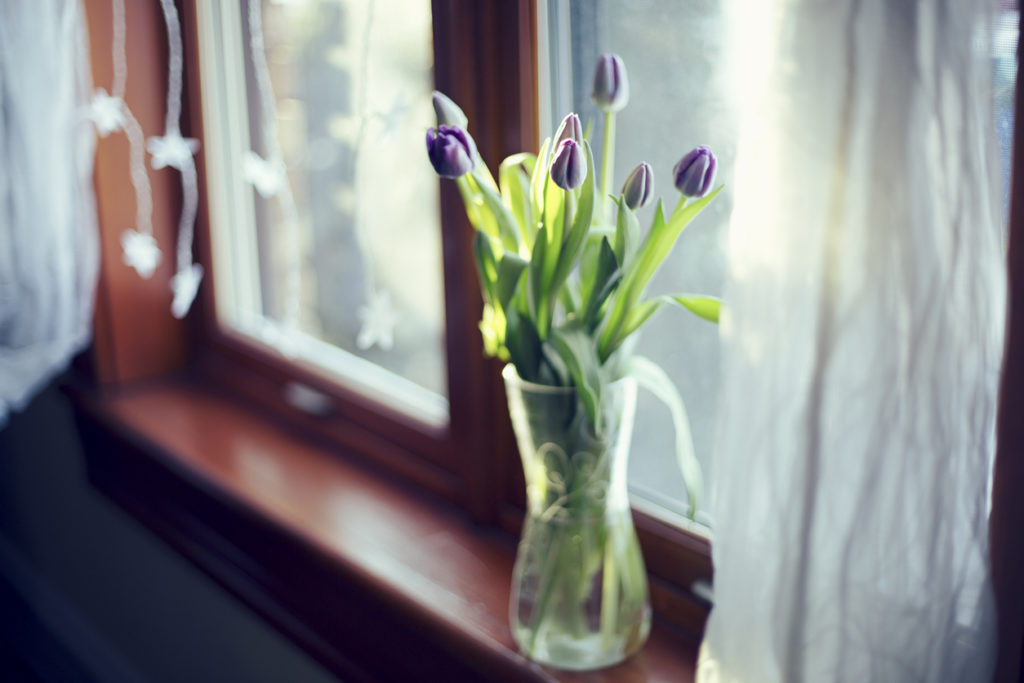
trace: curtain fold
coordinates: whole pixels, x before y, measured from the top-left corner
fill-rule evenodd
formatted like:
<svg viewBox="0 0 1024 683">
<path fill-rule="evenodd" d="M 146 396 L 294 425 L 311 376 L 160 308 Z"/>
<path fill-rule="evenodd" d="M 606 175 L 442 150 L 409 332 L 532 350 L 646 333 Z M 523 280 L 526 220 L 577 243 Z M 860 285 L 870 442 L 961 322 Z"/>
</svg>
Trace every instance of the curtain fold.
<svg viewBox="0 0 1024 683">
<path fill-rule="evenodd" d="M 10 411 L 22 408 L 42 386 L 65 367 L 73 355 L 88 343 L 99 257 L 95 207 L 91 182 L 95 136 L 85 108 L 91 88 L 85 21 L 79 0 L 6 0 L 0 4 L 0 428 L 5 424 Z"/>
<path fill-rule="evenodd" d="M 735 5 L 737 68 L 748 88 L 740 94 L 743 120 L 728 252 L 730 267 L 722 326 L 723 381 L 712 496 L 715 600 L 702 647 L 698 679 L 705 682 L 836 681 L 988 681 L 993 664 L 994 614 L 987 565 L 987 504 L 1005 299 L 1003 235 L 986 36 L 989 14 L 982 3 L 945 0 L 894 2 L 887 0 L 779 0 Z"/>
</svg>

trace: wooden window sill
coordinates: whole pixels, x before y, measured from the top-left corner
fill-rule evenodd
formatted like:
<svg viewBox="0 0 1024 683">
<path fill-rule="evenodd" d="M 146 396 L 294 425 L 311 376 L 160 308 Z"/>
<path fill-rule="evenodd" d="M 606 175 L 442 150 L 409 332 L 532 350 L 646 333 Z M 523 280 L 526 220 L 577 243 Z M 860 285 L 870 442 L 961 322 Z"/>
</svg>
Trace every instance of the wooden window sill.
<svg viewBox="0 0 1024 683">
<path fill-rule="evenodd" d="M 506 620 L 515 540 L 503 533 L 474 526 L 458 510 L 349 461 L 197 383 L 173 379 L 103 397 L 87 392 L 74 394 L 91 482 L 344 680 L 629 681 L 692 681 L 697 643 L 656 618 L 650 641 L 639 654 L 616 668 L 576 674 L 545 668 L 526 660 L 515 648 Z"/>
</svg>

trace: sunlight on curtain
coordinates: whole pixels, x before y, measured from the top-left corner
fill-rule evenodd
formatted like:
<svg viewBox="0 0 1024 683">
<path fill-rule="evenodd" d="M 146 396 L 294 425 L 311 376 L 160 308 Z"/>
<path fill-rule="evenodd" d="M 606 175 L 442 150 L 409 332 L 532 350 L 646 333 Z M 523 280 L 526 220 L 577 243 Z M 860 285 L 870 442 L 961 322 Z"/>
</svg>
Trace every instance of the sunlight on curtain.
<svg viewBox="0 0 1024 683">
<path fill-rule="evenodd" d="M 6 0 L 0 4 L 0 428 L 5 424 L 10 410 L 18 410 L 88 342 L 91 328 L 92 306 L 99 257 L 91 179 L 95 137 L 90 120 L 83 114 L 91 88 L 85 23 L 79 0 Z"/>
<path fill-rule="evenodd" d="M 737 3 L 737 73 L 742 75 L 744 123 L 737 165 L 722 335 L 723 375 L 712 507 L 714 519 L 715 602 L 701 652 L 700 681 L 989 681 L 993 654 L 993 608 L 987 573 L 987 498 L 1005 298 L 998 153 L 994 138 L 986 11 L 961 0 L 902 2 L 883 0 L 778 0 L 764 3 Z"/>
</svg>

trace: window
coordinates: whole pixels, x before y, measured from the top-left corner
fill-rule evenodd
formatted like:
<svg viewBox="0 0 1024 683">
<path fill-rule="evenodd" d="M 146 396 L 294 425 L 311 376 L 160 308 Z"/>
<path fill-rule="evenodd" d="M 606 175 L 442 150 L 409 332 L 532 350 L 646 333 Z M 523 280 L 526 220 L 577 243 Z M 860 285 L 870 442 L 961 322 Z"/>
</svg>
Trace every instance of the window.
<svg viewBox="0 0 1024 683">
<path fill-rule="evenodd" d="M 320 369 L 360 392 L 435 427 L 445 427 L 448 417 L 444 347 L 438 187 L 422 153 L 422 133 L 434 118 L 430 102 L 432 53 L 430 3 L 306 1 L 253 3 L 200 5 L 200 37 L 209 189 L 218 320 L 223 326 Z"/>
<path fill-rule="evenodd" d="M 438 185 L 422 151 L 422 132 L 434 122 L 430 104 L 432 51 L 430 4 L 405 4 L 399 13 L 388 2 L 346 3 L 335 0 L 265 1 L 259 6 L 200 5 L 199 23 L 209 208 L 218 323 L 231 333 L 291 356 L 293 361 L 319 370 L 357 393 L 437 428 L 448 422 Z M 616 51 L 627 60 L 633 101 L 620 117 L 616 178 L 621 180 L 640 159 L 654 164 L 662 193 L 671 202 L 670 168 L 690 146 L 708 143 L 717 152 L 726 186 L 736 137 L 717 85 L 721 75 L 714 58 L 723 34 L 721 10 L 713 3 L 680 9 L 661 2 L 627 10 L 613 3 L 542 3 L 548 59 L 541 66 L 553 86 L 541 92 L 541 131 L 548 134 L 567 110 L 595 119 L 595 140 L 600 137 L 600 122 L 589 99 L 591 70 L 599 52 Z M 705 471 L 710 472 L 716 390 L 717 330 L 711 325 L 681 313 L 666 312 L 646 329 L 639 351 L 657 361 L 678 384 L 691 416 L 695 445 Z M 681 525 L 688 502 L 676 462 L 669 412 L 651 395 L 642 394 L 631 465 L 630 481 L 638 504 Z M 720 293 L 725 268 L 719 243 L 731 201 L 725 195 L 691 229 L 651 289 Z M 704 42 L 672 41 L 681 27 L 701 24 Z M 289 397 L 312 410 L 321 409 L 315 395 L 292 387 Z M 683 74 L 680 88 L 665 88 L 664 73 Z M 645 49 L 650 40 L 677 47 L 653 52 Z M 448 281 L 450 286 L 475 288 L 477 283 Z M 474 116 L 471 126 L 478 136 L 485 129 Z M 640 215 L 646 225 L 653 208 Z"/>
<path fill-rule="evenodd" d="M 474 516 L 516 531 L 522 517 L 522 476 L 507 418 L 498 363 L 484 359 L 477 323 L 481 306 L 471 252 L 471 231 L 454 186 L 439 183 L 424 155 L 422 134 L 434 122 L 429 94 L 435 88 L 449 94 L 465 109 L 482 156 L 495 165 L 510 153 L 538 148 L 538 128 L 550 135 L 548 122 L 538 119 L 537 100 L 547 103 L 547 94 L 537 90 L 537 27 L 543 15 L 533 3 L 462 4 L 401 2 L 401 12 L 387 2 L 291 1 L 263 0 L 256 20 L 262 18 L 262 50 L 249 5 L 196 4 L 199 78 L 192 88 L 202 98 L 193 115 L 202 122 L 208 209 L 209 262 L 214 273 L 214 322 L 201 335 L 207 373 L 300 421 L 304 427 L 466 506 Z M 641 517 L 639 527 L 652 573 L 669 580 L 651 590 L 695 632 L 704 612 L 688 591 L 695 581 L 711 577 L 707 541 L 682 531 L 673 512 L 686 508 L 685 494 L 676 467 L 667 412 L 654 444 L 638 439 L 636 451 L 653 454 L 643 461 L 649 481 L 663 478 L 670 483 L 658 492 L 643 488 L 637 502 L 658 514 Z M 386 351 L 378 339 L 361 339 L 365 321 L 360 315 L 375 288 L 388 292 L 394 309 L 403 311 L 394 327 L 394 347 Z M 716 332 L 708 323 L 688 322 L 712 355 Z M 714 248 L 716 233 L 707 229 L 703 244 L 686 250 L 694 257 Z M 640 58 L 631 68 L 636 91 L 658 92 L 659 85 L 639 82 Z M 708 290 L 721 275 L 720 265 L 702 280 L 687 285 Z M 661 327 L 676 336 L 682 316 L 666 315 Z M 454 34 L 494 36 L 483 44 L 455 39 Z M 592 63 L 600 46 L 589 42 L 581 59 Z M 263 54 L 273 96 L 260 84 Z M 589 67 L 574 77 L 580 88 L 589 88 Z M 694 417 L 712 402 L 689 399 Z M 700 450 L 710 452 L 709 429 L 698 436 Z M 287 166 L 287 187 L 280 183 L 280 160 Z M 630 109 L 636 117 L 648 105 L 639 100 Z M 637 145 L 623 135 L 620 150 Z M 280 193 L 290 188 L 295 208 Z M 622 165 L 638 161 L 623 152 Z M 638 127 L 629 119 L 622 130 Z"/>
<path fill-rule="evenodd" d="M 480 310 L 469 228 L 456 191 L 440 183 L 425 154 L 423 134 L 435 120 L 430 95 L 435 86 L 459 100 L 468 114 L 491 135 L 477 138 L 481 153 L 493 159 L 528 146 L 532 105 L 517 94 L 499 93 L 498 83 L 532 82 L 532 68 L 509 57 L 533 53 L 529 5 L 473 8 L 428 2 L 316 0 L 263 2 L 195 3 L 197 68 L 192 85 L 193 121 L 202 125 L 207 208 L 203 257 L 213 273 L 213 298 L 207 287 L 206 318 L 196 339 L 203 372 L 251 399 L 303 422 L 304 428 L 467 507 L 477 519 L 501 517 L 504 463 L 514 459 L 513 439 L 493 435 L 508 426 L 500 391 L 500 368 L 484 358 L 477 324 Z M 450 39 L 449 31 L 499 32 L 500 38 L 483 46 Z"/>
<path fill-rule="evenodd" d="M 672 202 L 671 167 L 686 150 L 703 143 L 716 151 L 724 193 L 688 230 L 652 285 L 652 291 L 720 293 L 726 276 L 722 245 L 729 216 L 738 119 L 726 93 L 725 14 L 718 2 L 547 2 L 471 12 L 441 4 L 402 4 L 401 20 L 389 3 L 262 0 L 262 45 L 255 45 L 250 4 L 230 9 L 200 4 L 198 18 L 213 265 L 217 275 L 217 322 L 263 348 L 278 346 L 293 357 L 283 365 L 317 369 L 292 385 L 286 369 L 281 394 L 300 408 L 333 411 L 363 422 L 385 442 L 396 442 L 388 421 L 377 421 L 378 403 L 414 422 L 398 445 L 413 461 L 425 452 L 454 477 L 443 492 L 470 504 L 477 516 L 516 526 L 523 493 L 494 363 L 483 362 L 476 326 L 480 301 L 468 254 L 469 232 L 458 200 L 438 201 L 438 184 L 423 156 L 421 133 L 434 122 L 428 94 L 436 86 L 465 107 L 482 154 L 493 166 L 508 153 L 535 148 L 569 110 L 594 123 L 593 139 L 601 139 L 601 120 L 589 97 L 593 65 L 601 52 L 616 52 L 625 59 L 631 83 L 631 103 L 619 116 L 615 177 L 621 181 L 636 163 L 647 160 L 655 168 L 657 193 Z M 664 367 L 686 402 L 696 449 L 710 491 L 717 397 L 718 340 L 716 327 L 680 312 L 666 310 L 645 329 L 637 350 Z M 696 527 L 683 519 L 688 503 L 676 461 L 668 409 L 643 391 L 631 457 L 630 485 L 635 506 L 650 516 L 667 548 L 675 548 L 680 528 L 706 539 L 713 522 L 702 509 Z M 255 154 L 263 161 L 284 160 L 297 216 L 289 226 L 287 203 L 272 193 L 265 196 L 240 160 Z M 1011 88 L 1016 13 L 1007 9 L 1000 22 L 1005 35 L 994 58 L 1004 91 Z M 472 22 L 493 21 L 495 11 L 507 19 L 487 48 L 459 39 Z M 705 540 L 696 544 L 699 566 L 678 583 L 685 590 L 710 574 Z M 371 302 L 383 299 L 381 337 L 366 333 Z M 660 549 L 648 560 L 656 574 L 672 575 L 676 561 L 660 559 Z M 269 105 L 260 71 L 263 54 L 273 92 Z M 516 82 L 520 85 L 520 106 L 505 106 Z M 339 400 L 325 377 L 348 388 Z M 648 225 L 653 207 L 641 211 L 641 225 Z M 471 455 L 490 452 L 486 463 Z M 393 330 L 394 349 L 384 348 Z"/>
<path fill-rule="evenodd" d="M 600 53 L 613 52 L 623 57 L 630 79 L 630 104 L 618 115 L 615 177 L 621 181 L 640 160 L 651 164 L 655 172 L 655 194 L 674 202 L 670 172 L 676 160 L 695 145 L 706 144 L 714 150 L 720 163 L 716 182 L 726 185 L 718 198 L 685 233 L 651 285 L 652 293 L 702 292 L 720 296 L 726 273 L 723 248 L 732 202 L 732 179 L 738 134 L 738 114 L 727 93 L 726 9 L 716 0 L 681 3 L 663 0 L 568 2 L 541 2 L 547 39 L 543 41 L 542 88 L 548 97 L 542 99 L 542 131 L 554 130 L 564 113 L 572 110 L 594 125 L 592 140 L 602 140 L 602 117 L 590 98 L 592 67 Z M 717 329 L 679 311 L 664 311 L 644 329 L 636 351 L 656 361 L 672 377 L 687 406 L 696 452 L 705 474 L 705 489 L 712 487 L 719 358 Z M 666 410 L 652 395 L 641 393 L 629 473 L 631 492 L 636 505 L 679 523 L 686 510 L 685 490 L 673 457 L 673 434 Z M 1015 3 L 1005 2 L 994 16 L 993 77 L 1005 207 L 1008 211 L 1019 14 Z M 649 225 L 653 206 L 640 210 L 641 226 Z M 697 520 L 714 526 L 706 512 Z"/>
</svg>

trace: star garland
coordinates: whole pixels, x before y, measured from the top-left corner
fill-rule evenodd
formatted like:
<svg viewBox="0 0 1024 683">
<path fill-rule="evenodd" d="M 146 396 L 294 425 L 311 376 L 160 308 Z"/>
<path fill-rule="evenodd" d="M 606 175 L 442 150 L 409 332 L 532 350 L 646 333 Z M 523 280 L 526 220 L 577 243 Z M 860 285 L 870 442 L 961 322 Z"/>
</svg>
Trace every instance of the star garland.
<svg viewBox="0 0 1024 683">
<path fill-rule="evenodd" d="M 151 190 L 145 167 L 144 137 L 142 129 L 125 100 L 127 77 L 125 0 L 112 0 L 113 25 L 112 58 L 114 75 L 110 93 L 101 87 L 96 89 L 90 104 L 88 115 L 96 127 L 98 134 L 104 138 L 118 131 L 124 131 L 129 142 L 129 169 L 136 200 L 136 227 L 125 230 L 121 236 L 124 263 L 135 269 L 143 279 L 151 278 L 162 258 L 162 254 L 153 236 Z"/>
<path fill-rule="evenodd" d="M 193 138 L 183 138 L 180 131 L 183 61 L 183 54 L 180 23 L 173 0 L 160 0 L 168 35 L 169 65 L 167 102 L 164 136 L 148 138 L 147 149 L 151 156 L 151 164 L 154 169 L 169 167 L 177 169 L 181 176 L 183 203 L 178 226 L 176 264 L 176 273 L 171 279 L 170 285 L 173 295 L 171 310 L 175 318 L 183 318 L 191 307 L 203 275 L 202 265 L 193 262 L 192 253 L 195 221 L 198 203 L 198 180 L 193 156 L 199 151 L 199 141 Z"/>
</svg>

